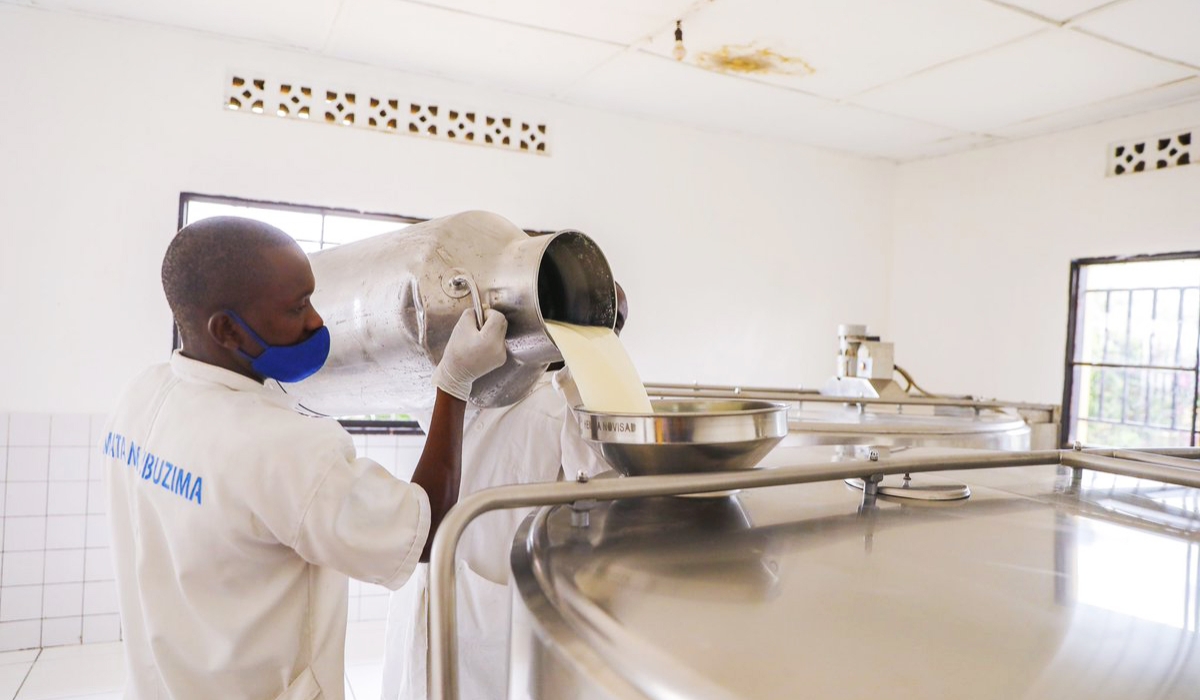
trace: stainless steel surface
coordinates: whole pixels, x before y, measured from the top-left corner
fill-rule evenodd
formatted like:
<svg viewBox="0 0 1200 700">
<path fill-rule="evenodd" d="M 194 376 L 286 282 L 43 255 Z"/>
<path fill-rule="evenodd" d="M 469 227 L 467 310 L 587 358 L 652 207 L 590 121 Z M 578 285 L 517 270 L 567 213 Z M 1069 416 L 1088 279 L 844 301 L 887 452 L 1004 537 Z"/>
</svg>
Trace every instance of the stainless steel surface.
<svg viewBox="0 0 1200 700">
<path fill-rule="evenodd" d="M 946 408 L 934 415 L 920 415 L 891 412 L 860 411 L 854 408 L 835 406 L 825 406 L 819 409 L 793 411 L 789 416 L 789 435 L 785 444 L 806 445 L 854 445 L 933 446 L 1004 450 L 1026 450 L 1030 448 L 1030 428 L 1019 415 L 990 409 L 980 410 Z"/>
<path fill-rule="evenodd" d="M 1051 451 L 895 457 L 875 462 L 829 463 L 827 459 L 792 462 L 779 450 L 765 460 L 770 469 L 704 474 L 598 479 L 585 483 L 534 484 L 491 489 L 468 496 L 446 515 L 433 544 L 431 567 L 431 696 L 439 700 L 457 698 L 457 669 L 455 551 L 464 529 L 481 514 L 497 509 L 685 494 L 707 493 L 730 489 L 757 489 L 794 484 L 811 484 L 878 475 L 1062 464 L 1073 467 L 1160 481 L 1194 489 L 1200 488 L 1200 470 L 1119 459 L 1099 454 Z M 564 587 L 544 586 L 544 576 L 534 582 L 559 618 L 538 627 L 519 627 L 529 622 L 515 619 L 514 630 L 525 629 L 545 643 L 531 663 L 537 664 L 527 676 L 551 684 L 584 675 L 589 683 L 574 695 L 548 695 L 539 697 L 615 698 L 638 697 L 731 697 L 730 693 L 676 663 L 655 667 L 657 660 L 671 661 L 669 650 L 622 632 L 623 621 L 600 615 L 585 619 L 567 607 L 555 607 L 559 600 L 572 601 L 580 591 L 563 578 Z M 872 666 L 858 663 L 855 648 L 885 640 L 900 640 L 935 670 L 943 668 L 942 657 L 906 641 L 914 631 L 929 625 L 947 625 L 953 651 L 976 650 L 991 643 L 987 627 L 973 624 L 973 617 L 956 617 L 957 608 L 939 608 L 933 616 L 911 608 L 911 600 L 904 595 L 884 594 L 853 576 L 835 576 L 829 579 L 835 588 L 804 594 L 803 584 L 823 569 L 802 569 L 788 580 L 802 587 L 801 598 L 841 611 L 847 600 L 865 606 L 887 601 L 906 626 L 889 635 L 874 634 L 873 617 L 840 613 L 832 618 L 846 643 L 825 649 L 843 649 L 830 668 L 846 668 L 850 678 L 887 678 L 889 695 L 912 687 L 920 675 L 900 670 L 892 674 L 863 673 Z M 771 658 L 770 665 L 777 677 L 781 669 L 789 676 L 808 677 L 793 671 L 795 663 L 806 659 L 796 648 L 775 645 L 770 640 L 738 635 L 707 622 L 691 630 L 692 640 L 708 643 L 728 659 L 762 656 Z M 754 519 L 755 528 L 792 524 L 813 551 L 824 549 L 824 542 L 812 535 L 826 531 L 822 520 L 813 520 L 826 506 L 806 498 L 808 489 L 779 500 L 779 510 Z M 693 559 L 703 571 L 704 561 L 725 550 L 740 558 L 763 549 L 734 541 L 731 549 L 723 550 L 724 542 L 713 536 L 704 547 L 692 548 Z M 968 539 L 969 548 L 982 545 L 994 549 L 1006 543 L 1019 543 L 1028 532 L 1017 524 L 987 531 L 987 539 Z M 767 623 L 788 622 L 780 628 L 803 631 L 806 619 L 781 617 L 771 610 L 756 618 Z M 586 551 L 597 528 L 594 523 L 590 528 L 571 527 L 579 551 Z M 979 601 L 981 610 L 993 610 L 998 602 L 1022 593 L 1006 590 Z M 609 584 L 609 590 L 620 590 L 622 585 L 610 585 L 627 579 L 618 567 L 594 579 Z M 1004 469 L 986 477 L 990 483 L 1024 482 Z M 673 590 L 681 588 L 678 580 L 658 590 L 657 602 L 670 603 Z M 866 514 L 866 523 L 874 522 L 875 508 L 863 502 L 855 506 L 856 518 Z M 920 581 L 928 581 L 921 563 L 910 559 L 905 566 Z M 808 635 L 807 646 L 821 647 L 826 641 L 823 635 Z M 1070 471 L 1065 494 L 1078 483 L 1080 471 Z M 695 692 L 676 693 L 677 685 L 700 683 Z M 922 511 L 899 507 L 895 520 L 902 521 L 908 514 Z M 859 590 L 862 600 L 844 595 L 844 586 Z M 804 692 L 804 696 L 837 697 L 836 692 Z M 991 573 L 1023 570 L 1003 563 Z M 612 653 L 628 659 L 629 664 L 611 664 Z M 797 695 L 766 695 L 754 690 L 749 697 L 793 697 Z M 685 616 L 672 630 L 688 629 L 689 619 Z M 862 532 L 870 552 L 873 529 Z M 1054 507 L 1060 497 L 1048 495 L 1046 507 Z M 938 555 L 938 547 L 923 547 L 926 554 Z M 721 594 L 719 579 L 709 595 Z M 727 608 L 717 600 L 709 609 Z M 514 572 L 520 579 L 526 575 L 526 568 Z M 1009 617 L 1023 625 L 1030 622 L 1019 617 Z M 601 645 L 604 634 L 617 634 Z M 545 518 L 548 511 L 542 510 L 534 517 Z M 991 664 L 988 654 L 975 654 Z M 957 696 L 962 693 L 946 692 L 941 697 Z M 689 570 L 683 566 L 674 568 L 677 573 Z M 908 697 L 937 697 L 936 693 Z M 980 499 L 970 499 L 963 504 L 979 503 Z M 950 574 L 946 581 L 961 581 Z M 538 688 L 525 688 L 523 692 L 536 692 Z M 813 488 L 830 489 L 829 483 Z M 908 537 L 917 544 L 922 537 Z M 606 612 L 620 613 L 620 606 Z M 1183 668 L 1200 669 L 1195 663 Z M 527 582 L 521 581 L 522 597 Z M 949 517 L 952 526 L 960 519 Z M 913 658 L 911 651 L 901 658 Z M 852 605 L 847 610 L 863 610 Z M 1020 643 L 1010 648 L 1020 651 Z"/>
<path fill-rule="evenodd" d="M 744 398 L 786 402 L 793 406 L 793 428 L 796 444 L 862 444 L 871 442 L 871 434 L 887 435 L 884 444 L 903 445 L 933 444 L 951 447 L 975 447 L 987 449 L 1057 449 L 1060 409 L 1057 405 L 985 400 L 961 397 L 932 397 L 906 394 L 884 398 L 826 396 L 812 390 L 728 385 L 699 385 L 650 383 L 645 386 L 652 397 L 687 398 Z M 1000 434 L 1012 429 L 1019 431 L 1017 420 L 1023 420 L 1029 429 L 1028 437 Z M 889 415 L 893 417 L 897 429 L 887 430 L 886 422 Z M 806 429 L 802 424 L 807 421 L 818 423 Z"/>
<path fill-rule="evenodd" d="M 814 390 L 773 387 L 756 387 L 732 385 L 646 383 L 646 389 L 651 396 L 671 397 L 718 398 L 730 397 L 804 403 L 813 403 L 893 406 L 899 403 L 915 406 L 950 406 L 977 409 L 989 408 L 1000 409 L 1011 408 L 1050 411 L 1058 410 L 1058 405 L 955 397 L 906 396 L 902 402 L 892 399 L 853 398 L 825 396 Z"/>
<path fill-rule="evenodd" d="M 787 408 L 784 404 L 762 401 L 732 400 L 663 400 L 653 402 L 654 414 L 615 414 L 576 409 L 581 435 L 609 465 L 624 475 L 637 476 L 751 469 L 788 433 Z"/>
<path fill-rule="evenodd" d="M 968 697 L 981 700 L 1194 698 L 1200 679 L 1198 584 L 1200 562 L 1200 475 L 1194 464 L 1160 473 L 1151 464 L 1086 453 L 1065 453 L 1062 461 L 1129 474 L 1133 479 L 1051 465 L 928 475 L 970 482 L 976 493 L 969 501 L 912 506 L 852 492 L 836 481 L 748 490 L 728 499 L 627 499 L 597 504 L 587 533 L 567 527 L 565 508 L 542 508 L 527 520 L 514 547 L 514 665 L 509 697 L 550 698 L 933 698 Z M 1183 487 L 1158 482 L 1167 476 L 1189 484 Z"/>
<path fill-rule="evenodd" d="M 508 320 L 506 365 L 473 383 L 471 402 L 479 407 L 506 406 L 525 396 L 549 364 L 562 358 L 545 331 L 545 320 L 611 327 L 615 324 L 615 289 L 611 272 L 602 252 L 590 238 L 574 230 L 534 238 L 500 216 L 476 210 L 417 224 L 398 231 L 322 251 L 311 256 L 317 287 L 312 301 L 331 330 L 331 353 L 324 368 L 307 380 L 284 387 L 309 410 L 329 416 L 428 409 L 436 396 L 430 379 L 455 323 L 465 309 L 489 307 L 504 313 Z"/>
</svg>

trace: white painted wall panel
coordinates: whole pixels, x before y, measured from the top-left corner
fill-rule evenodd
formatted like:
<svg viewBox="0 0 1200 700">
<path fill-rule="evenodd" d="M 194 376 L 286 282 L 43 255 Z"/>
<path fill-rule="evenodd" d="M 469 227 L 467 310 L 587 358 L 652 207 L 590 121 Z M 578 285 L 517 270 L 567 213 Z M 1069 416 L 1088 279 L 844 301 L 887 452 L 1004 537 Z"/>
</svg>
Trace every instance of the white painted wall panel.
<svg viewBox="0 0 1200 700">
<path fill-rule="evenodd" d="M 4 254 L 0 256 L 0 319 L 10 340 L 0 346 L 0 412 L 90 413 L 106 411 L 129 378 L 170 351 L 170 317 L 159 284 L 160 259 L 175 228 L 181 190 L 431 217 L 472 208 L 493 210 L 531 229 L 578 228 L 596 237 L 630 296 L 632 311 L 625 341 L 647 380 L 818 384 L 831 373 L 837 322 L 862 321 L 886 332 L 887 243 L 894 165 L 804 147 L 671 126 L 212 37 L 10 6 L 0 7 L 0 205 L 4 218 Z M 248 70 L 383 91 L 539 118 L 550 124 L 554 155 L 542 157 L 230 112 L 220 108 L 223 83 L 231 70 Z M 844 254 L 854 255 L 852 284 Z"/>
<path fill-rule="evenodd" d="M 1195 165 L 1106 179 L 1105 162 L 1108 144 L 1200 124 L 1200 102 L 1041 138 L 902 166 L 897 186 L 890 322 L 899 361 L 928 389 L 1058 403 L 1061 399 L 1067 321 L 1069 262 L 1079 257 L 1200 250 L 1200 168 Z"/>
</svg>

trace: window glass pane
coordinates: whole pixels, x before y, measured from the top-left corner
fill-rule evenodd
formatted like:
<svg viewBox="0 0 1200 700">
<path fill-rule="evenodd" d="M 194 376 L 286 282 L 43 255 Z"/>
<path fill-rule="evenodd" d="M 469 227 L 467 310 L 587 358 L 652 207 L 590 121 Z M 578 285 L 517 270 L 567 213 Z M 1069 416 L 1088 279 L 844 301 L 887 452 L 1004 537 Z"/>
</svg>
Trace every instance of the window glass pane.
<svg viewBox="0 0 1200 700">
<path fill-rule="evenodd" d="M 1197 337 L 1200 332 L 1200 289 L 1193 288 L 1183 291 L 1183 323 L 1181 327 L 1181 338 L 1179 346 L 1178 366 L 1195 368 L 1197 360 Z"/>
<path fill-rule="evenodd" d="M 1158 260 L 1130 262 L 1101 263 L 1088 265 L 1087 270 L 1085 291 L 1115 289 L 1142 289 L 1172 287 L 1195 287 L 1200 285 L 1200 259 L 1189 258 L 1177 260 Z"/>
<path fill-rule="evenodd" d="M 1109 293 L 1104 291 L 1095 291 L 1082 294 L 1082 307 L 1078 317 L 1083 324 L 1082 331 L 1077 334 L 1077 342 L 1081 344 L 1081 350 L 1077 351 L 1077 359 L 1086 362 L 1099 362 L 1103 360 L 1103 352 L 1106 336 L 1106 321 L 1108 298 Z"/>
<path fill-rule="evenodd" d="M 187 224 L 207 217 L 217 215 L 240 216 L 264 222 L 276 227 L 301 242 L 319 242 L 321 238 L 321 213 L 297 211 L 262 207 L 222 204 L 212 204 L 205 202 L 189 202 L 187 209 Z"/>
<path fill-rule="evenodd" d="M 1129 447 L 1146 446 L 1185 446 L 1193 443 L 1196 391 L 1197 338 L 1200 333 L 1200 259 L 1188 259 L 1086 264 L 1080 268 L 1075 329 L 1069 329 L 1077 343 L 1073 361 L 1081 363 L 1070 368 L 1069 438 L 1087 444 Z"/>
<path fill-rule="evenodd" d="M 1156 290 L 1151 331 L 1150 350 L 1150 364 L 1160 366 L 1178 366 L 1179 347 L 1180 343 L 1182 299 L 1183 289 L 1168 288 Z"/>
<path fill-rule="evenodd" d="M 327 246 L 333 244 L 342 244 L 352 242 L 380 234 L 398 230 L 407 227 L 410 223 L 374 218 L 362 218 L 333 215 L 327 215 L 325 221 L 324 240 Z"/>
<path fill-rule="evenodd" d="M 1130 301 L 1131 293 L 1127 290 L 1116 290 L 1108 293 L 1105 320 L 1105 340 L 1102 351 L 1102 361 L 1112 363 L 1124 363 L 1126 359 L 1125 355 L 1129 337 L 1129 327 L 1131 308 Z"/>
</svg>

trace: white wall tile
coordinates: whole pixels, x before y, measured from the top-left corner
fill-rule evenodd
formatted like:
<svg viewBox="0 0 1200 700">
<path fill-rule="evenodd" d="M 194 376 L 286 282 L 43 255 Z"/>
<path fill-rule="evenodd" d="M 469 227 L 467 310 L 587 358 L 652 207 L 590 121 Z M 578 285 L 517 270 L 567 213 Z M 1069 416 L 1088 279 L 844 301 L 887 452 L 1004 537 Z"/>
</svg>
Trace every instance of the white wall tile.
<svg viewBox="0 0 1200 700">
<path fill-rule="evenodd" d="M 0 480 L 5 480 L 7 477 L 8 447 L 0 444 Z"/>
<path fill-rule="evenodd" d="M 39 585 L 31 585 L 0 588 L 0 622 L 9 622 L 23 620 L 40 619 L 42 615 L 42 605 L 43 587 Z"/>
<path fill-rule="evenodd" d="M 45 544 L 45 549 L 77 549 L 86 547 L 86 516 L 78 515 L 74 516 L 51 516 L 47 518 Z"/>
<path fill-rule="evenodd" d="M 5 517 L 17 516 L 46 515 L 47 482 L 35 482 L 13 483 L 7 483 L 5 502 Z"/>
<path fill-rule="evenodd" d="M 29 620 L 20 622 L 0 623 L 0 651 L 6 651 L 35 648 L 40 644 L 41 620 Z"/>
<path fill-rule="evenodd" d="M 391 594 L 391 590 L 381 585 L 371 583 L 363 582 L 361 589 L 361 596 L 388 596 Z"/>
<path fill-rule="evenodd" d="M 54 446 L 78 446 L 85 447 L 90 444 L 90 418 L 88 414 L 57 414 L 52 416 L 50 431 L 50 444 Z"/>
<path fill-rule="evenodd" d="M 394 447 L 382 446 L 368 446 L 365 450 L 360 453 L 360 456 L 370 459 L 378 463 L 390 473 L 395 474 L 397 466 L 396 451 Z"/>
<path fill-rule="evenodd" d="M 88 644 L 102 642 L 111 642 L 120 640 L 120 625 L 119 614 L 83 616 L 83 643 Z"/>
<path fill-rule="evenodd" d="M 119 607 L 115 581 L 99 581 L 84 583 L 83 613 L 87 615 L 118 613 Z"/>
<path fill-rule="evenodd" d="M 84 515 L 87 511 L 87 492 L 88 482 L 51 482 L 49 486 L 49 492 L 46 512 L 50 515 Z"/>
<path fill-rule="evenodd" d="M 82 639 L 82 618 L 77 616 L 67 618 L 47 619 L 43 620 L 41 646 L 48 647 L 80 644 Z"/>
<path fill-rule="evenodd" d="M 104 481 L 88 481 L 87 513 L 95 515 L 103 515 L 107 513 L 108 500 Z"/>
<path fill-rule="evenodd" d="M 356 596 L 348 600 L 348 621 L 358 621 L 360 618 L 360 601 Z"/>
<path fill-rule="evenodd" d="M 8 444 L 22 446 L 49 446 L 51 416 L 47 414 L 14 413 L 10 415 Z"/>
<path fill-rule="evenodd" d="M 90 435 L 88 445 L 98 449 L 103 441 L 107 420 L 107 414 L 90 414 Z"/>
<path fill-rule="evenodd" d="M 48 471 L 50 448 L 46 446 L 9 446 L 8 451 L 8 462 L 7 481 L 16 482 L 47 481 Z"/>
<path fill-rule="evenodd" d="M 0 413 L 0 446 L 7 445 L 8 443 L 8 435 L 9 431 L 8 427 L 9 421 L 9 413 Z"/>
<path fill-rule="evenodd" d="M 2 554 L 3 560 L 1 566 L 0 585 L 5 587 L 19 585 L 42 584 L 45 561 L 45 552 L 38 551 L 36 552 L 6 552 Z"/>
<path fill-rule="evenodd" d="M 47 526 L 47 522 L 45 516 L 29 516 L 25 517 L 10 517 L 5 519 L 5 527 L 3 545 L 3 552 L 17 552 L 40 551 L 45 549 Z"/>
<path fill-rule="evenodd" d="M 349 581 L 349 595 L 353 597 L 361 594 L 362 582 L 356 579 L 351 578 Z"/>
<path fill-rule="evenodd" d="M 53 550 L 45 552 L 45 584 L 62 583 L 78 583 L 84 581 L 84 570 L 85 554 L 84 550 Z"/>
<path fill-rule="evenodd" d="M 410 480 L 422 453 L 423 447 L 412 448 L 410 447 L 400 447 L 397 451 L 397 466 L 396 477 L 406 480 Z"/>
<path fill-rule="evenodd" d="M 86 516 L 86 544 L 90 547 L 108 547 L 110 544 L 110 526 L 106 515 L 89 515 Z"/>
<path fill-rule="evenodd" d="M 113 564 L 111 551 L 107 548 L 87 549 L 85 557 L 85 581 L 107 581 L 114 580 Z"/>
<path fill-rule="evenodd" d="M 68 584 L 49 584 L 44 587 L 43 608 L 43 616 L 47 618 L 80 616 L 83 612 L 84 597 L 85 595 L 84 584 L 78 583 Z M 99 612 L 116 612 L 104 610 Z"/>
<path fill-rule="evenodd" d="M 8 666 L 27 663 L 31 664 L 37 659 L 39 655 L 37 650 L 28 650 L 24 651 L 16 651 L 0 652 L 0 666 Z"/>
<path fill-rule="evenodd" d="M 373 620 L 383 620 L 387 618 L 388 596 L 364 596 L 360 598 L 360 610 L 359 619 L 364 621 Z"/>
<path fill-rule="evenodd" d="M 5 515 L 6 510 L 5 505 L 7 489 L 7 484 L 1 481 L 0 482 L 0 516 Z M 0 452 L 4 452 L 1 449 Z"/>
<path fill-rule="evenodd" d="M 99 481 L 103 482 L 105 477 L 105 460 L 100 448 L 92 448 L 89 452 L 89 481 Z"/>
<path fill-rule="evenodd" d="M 89 454 L 92 450 L 87 447 L 51 447 L 49 455 L 49 481 L 86 481 L 89 477 Z"/>
</svg>

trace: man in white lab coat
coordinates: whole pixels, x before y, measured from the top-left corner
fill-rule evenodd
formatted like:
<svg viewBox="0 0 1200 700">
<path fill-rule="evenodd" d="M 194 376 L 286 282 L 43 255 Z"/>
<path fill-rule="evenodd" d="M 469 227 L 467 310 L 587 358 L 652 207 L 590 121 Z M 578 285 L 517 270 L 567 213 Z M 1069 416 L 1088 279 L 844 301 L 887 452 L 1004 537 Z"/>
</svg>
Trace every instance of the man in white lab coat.
<svg viewBox="0 0 1200 700">
<path fill-rule="evenodd" d="M 425 450 L 410 483 L 395 479 L 373 461 L 357 458 L 349 436 L 335 421 L 302 416 L 285 394 L 264 384 L 267 378 L 293 383 L 319 370 L 329 351 L 329 333 L 309 300 L 315 285 L 307 257 L 290 237 L 275 228 L 246 219 L 221 217 L 190 224 L 171 242 L 163 264 L 163 286 L 181 335 L 182 347 L 167 363 L 150 368 L 129 386 L 111 417 L 103 445 L 114 555 L 127 663 L 126 697 L 132 700 L 307 700 L 342 699 L 348 575 L 397 589 L 427 554 L 434 530 L 458 496 L 464 401 L 474 380 L 504 363 L 504 317 L 493 312 L 480 330 L 468 314 L 456 326 L 434 376 L 437 396 Z"/>
<path fill-rule="evenodd" d="M 562 478 L 574 480 L 580 472 L 591 476 L 610 469 L 580 437 L 578 426 L 569 408 L 580 403 L 567 369 L 543 376 L 530 395 L 513 406 L 491 409 L 468 409 L 463 441 L 461 496 L 495 486 L 553 481 Z M 509 616 L 511 601 L 509 587 L 509 551 L 516 531 L 530 509 L 491 511 L 470 524 L 457 549 L 460 696 L 465 700 L 497 700 L 507 697 Z M 428 566 L 419 566 L 408 583 L 390 595 L 383 667 L 382 700 L 426 700 L 428 696 Z M 618 286 L 617 334 L 623 327 L 628 313 L 623 290 Z"/>
</svg>

